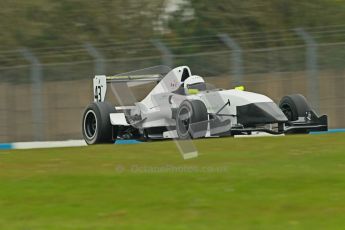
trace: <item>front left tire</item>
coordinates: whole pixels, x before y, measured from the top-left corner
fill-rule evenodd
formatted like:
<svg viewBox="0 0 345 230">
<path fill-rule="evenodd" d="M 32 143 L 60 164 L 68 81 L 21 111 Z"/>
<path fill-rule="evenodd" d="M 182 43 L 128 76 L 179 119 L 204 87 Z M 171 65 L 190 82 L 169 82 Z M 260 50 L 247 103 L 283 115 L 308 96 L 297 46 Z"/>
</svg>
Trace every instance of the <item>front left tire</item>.
<svg viewBox="0 0 345 230">
<path fill-rule="evenodd" d="M 294 121 L 298 120 L 299 117 L 305 117 L 307 113 L 311 111 L 311 107 L 308 102 L 306 98 L 303 95 L 299 94 L 294 94 L 292 95 L 284 96 L 281 100 L 279 104 L 279 106 L 282 111 L 288 119 L 290 121 Z"/>
<path fill-rule="evenodd" d="M 84 139 L 88 145 L 104 143 L 113 143 L 114 141 L 113 137 L 116 137 L 113 132 L 113 127 L 110 121 L 110 113 L 115 113 L 115 108 L 110 105 L 109 103 L 105 102 L 94 102 L 89 105 L 85 110 L 83 115 L 82 126 L 82 131 Z"/>
<path fill-rule="evenodd" d="M 308 113 L 310 113 L 312 109 L 306 98 L 303 95 L 299 94 L 291 94 L 293 95 L 284 96 L 281 100 L 279 104 L 279 106 L 282 111 L 290 122 L 296 121 L 301 117 L 306 117 Z M 308 134 L 310 130 L 306 129 L 302 129 L 304 128 L 300 129 L 293 130 L 287 133 L 294 134 Z"/>
</svg>

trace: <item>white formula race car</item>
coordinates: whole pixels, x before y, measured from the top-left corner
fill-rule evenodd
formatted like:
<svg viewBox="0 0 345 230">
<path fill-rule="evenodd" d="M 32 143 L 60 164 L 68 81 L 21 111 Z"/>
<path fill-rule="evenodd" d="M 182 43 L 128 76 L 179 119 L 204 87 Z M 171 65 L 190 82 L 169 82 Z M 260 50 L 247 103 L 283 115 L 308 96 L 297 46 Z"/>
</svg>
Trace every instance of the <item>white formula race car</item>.
<svg viewBox="0 0 345 230">
<path fill-rule="evenodd" d="M 166 67 L 159 66 L 114 76 L 96 75 L 93 80 L 94 100 L 85 110 L 82 121 L 82 131 L 85 141 L 89 144 L 106 143 L 113 142 L 117 139 L 140 139 L 145 140 L 154 139 L 177 138 L 181 139 L 198 138 L 214 136 L 249 135 L 253 132 L 264 132 L 272 134 L 295 133 L 308 133 L 312 131 L 326 131 L 328 127 L 327 115 L 320 116 L 315 113 L 303 95 L 297 94 L 283 97 L 278 105 L 265 95 L 244 91 L 243 87 L 226 90 L 213 87 L 204 81 L 202 77 L 193 75 L 187 66 L 178 67 L 171 70 Z M 156 84 L 149 94 L 141 101 L 137 101 L 130 89 L 131 85 L 139 85 L 146 84 L 154 81 Z M 117 100 L 118 106 L 113 105 L 105 100 L 107 89 L 109 85 Z"/>
</svg>

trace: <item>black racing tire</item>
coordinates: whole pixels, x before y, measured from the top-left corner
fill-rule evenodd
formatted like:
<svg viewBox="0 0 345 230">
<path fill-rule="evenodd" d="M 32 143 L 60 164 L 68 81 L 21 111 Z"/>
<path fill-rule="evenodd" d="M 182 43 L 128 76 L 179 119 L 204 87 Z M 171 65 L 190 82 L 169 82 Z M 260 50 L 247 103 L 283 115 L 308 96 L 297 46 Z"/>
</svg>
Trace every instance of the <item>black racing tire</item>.
<svg viewBox="0 0 345 230">
<path fill-rule="evenodd" d="M 305 117 L 307 113 L 311 111 L 312 110 L 310 105 L 307 100 L 303 95 L 299 94 L 294 94 L 292 95 L 284 96 L 281 100 L 279 104 L 279 106 L 282 111 L 288 119 L 290 121 L 294 121 L 298 120 L 299 117 Z"/>
<path fill-rule="evenodd" d="M 208 116 L 207 109 L 205 105 L 202 101 L 198 100 L 184 100 L 180 105 L 177 112 L 176 119 L 176 128 L 177 134 L 180 139 L 185 139 L 201 137 L 205 137 L 207 131 L 208 121 Z M 192 130 L 191 124 L 198 123 L 197 129 L 197 130 Z M 196 136 L 196 131 L 199 133 Z"/>
<path fill-rule="evenodd" d="M 113 135 L 113 126 L 111 125 L 110 118 L 109 114 L 115 112 L 115 108 L 106 102 L 94 102 L 89 105 L 85 110 L 83 117 L 82 124 L 82 131 L 84 139 L 88 145 L 106 143 L 114 143 L 113 136 L 116 137 L 117 134 Z"/>
</svg>

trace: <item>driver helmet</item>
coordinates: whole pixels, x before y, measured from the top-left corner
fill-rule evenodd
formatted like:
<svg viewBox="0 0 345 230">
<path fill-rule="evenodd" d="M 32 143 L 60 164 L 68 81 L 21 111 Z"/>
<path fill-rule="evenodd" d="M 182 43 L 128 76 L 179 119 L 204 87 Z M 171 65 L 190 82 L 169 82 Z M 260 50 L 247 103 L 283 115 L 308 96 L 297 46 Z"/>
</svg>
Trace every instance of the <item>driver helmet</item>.
<svg viewBox="0 0 345 230">
<path fill-rule="evenodd" d="M 197 75 L 193 75 L 189 77 L 184 81 L 184 86 L 185 92 L 187 95 L 190 94 L 197 94 L 199 91 L 204 90 L 206 89 L 206 85 L 204 79 L 201 77 Z"/>
</svg>

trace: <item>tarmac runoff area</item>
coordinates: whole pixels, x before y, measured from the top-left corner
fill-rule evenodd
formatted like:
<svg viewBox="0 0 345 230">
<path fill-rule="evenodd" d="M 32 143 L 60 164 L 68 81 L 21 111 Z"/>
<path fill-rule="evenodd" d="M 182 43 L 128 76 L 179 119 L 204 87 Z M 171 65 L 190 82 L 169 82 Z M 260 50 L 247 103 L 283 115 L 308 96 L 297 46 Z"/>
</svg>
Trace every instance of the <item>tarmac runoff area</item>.
<svg viewBox="0 0 345 230">
<path fill-rule="evenodd" d="M 87 146 L 87 145 L 84 140 L 68 140 L 66 141 L 53 141 L 31 142 L 24 142 L 4 143 L 0 143 L 0 150 L 23 149 L 29 149 L 48 148 L 71 147 L 76 147 Z M 235 138 L 242 138 L 272 136 L 284 136 L 282 135 L 272 135 L 264 133 L 257 133 L 253 135 L 236 135 Z M 325 132 L 312 132 L 309 134 L 313 135 L 317 135 L 333 133 L 344 133 L 345 129 L 331 129 Z M 143 142 L 135 140 L 118 140 L 114 143 L 117 144 L 136 144 L 143 143 Z"/>
</svg>

